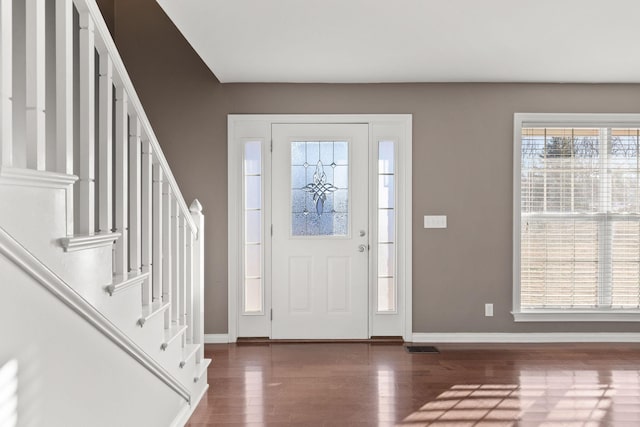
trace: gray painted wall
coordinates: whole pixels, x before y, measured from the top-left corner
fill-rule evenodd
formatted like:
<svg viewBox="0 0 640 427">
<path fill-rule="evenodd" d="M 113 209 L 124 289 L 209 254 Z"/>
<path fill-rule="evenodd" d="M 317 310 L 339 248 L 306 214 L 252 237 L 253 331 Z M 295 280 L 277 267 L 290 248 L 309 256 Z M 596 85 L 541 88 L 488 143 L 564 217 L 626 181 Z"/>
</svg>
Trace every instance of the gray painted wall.
<svg viewBox="0 0 640 427">
<path fill-rule="evenodd" d="M 453 332 L 638 331 L 640 326 L 628 323 L 514 323 L 511 314 L 511 293 L 513 112 L 640 112 L 640 85 L 506 84 L 390 84 L 368 85 L 306 84 L 220 84 L 153 0 L 115 0 L 115 40 L 178 182 L 187 200 L 197 197 L 203 204 L 207 222 L 206 250 L 205 333 L 223 333 L 227 332 L 227 255 L 226 120 L 229 113 L 412 113 L 414 125 L 413 181 L 414 247 L 414 332 Z M 421 223 L 423 214 L 447 214 L 449 227 L 445 230 L 424 230 Z M 484 318 L 484 302 L 494 302 L 495 318 Z"/>
</svg>

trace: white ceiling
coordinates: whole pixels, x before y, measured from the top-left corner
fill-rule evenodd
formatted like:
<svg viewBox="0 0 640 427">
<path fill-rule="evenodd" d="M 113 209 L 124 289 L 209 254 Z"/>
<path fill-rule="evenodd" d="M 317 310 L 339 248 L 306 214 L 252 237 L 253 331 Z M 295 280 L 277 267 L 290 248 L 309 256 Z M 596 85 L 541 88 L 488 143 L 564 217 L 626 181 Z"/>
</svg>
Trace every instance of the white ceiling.
<svg viewBox="0 0 640 427">
<path fill-rule="evenodd" d="M 329 82 L 344 83 L 401 82 L 640 82 L 640 0 L 157 0 L 169 16 L 221 82 Z"/>
</svg>

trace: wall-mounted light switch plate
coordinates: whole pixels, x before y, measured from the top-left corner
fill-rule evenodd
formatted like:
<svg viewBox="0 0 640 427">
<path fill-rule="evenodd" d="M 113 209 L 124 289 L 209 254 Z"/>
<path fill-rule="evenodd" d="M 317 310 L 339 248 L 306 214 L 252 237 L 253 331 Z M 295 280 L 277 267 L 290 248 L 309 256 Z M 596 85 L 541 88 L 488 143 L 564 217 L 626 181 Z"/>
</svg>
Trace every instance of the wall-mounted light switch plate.
<svg viewBox="0 0 640 427">
<path fill-rule="evenodd" d="M 424 215 L 424 228 L 447 228 L 447 215 Z"/>
</svg>

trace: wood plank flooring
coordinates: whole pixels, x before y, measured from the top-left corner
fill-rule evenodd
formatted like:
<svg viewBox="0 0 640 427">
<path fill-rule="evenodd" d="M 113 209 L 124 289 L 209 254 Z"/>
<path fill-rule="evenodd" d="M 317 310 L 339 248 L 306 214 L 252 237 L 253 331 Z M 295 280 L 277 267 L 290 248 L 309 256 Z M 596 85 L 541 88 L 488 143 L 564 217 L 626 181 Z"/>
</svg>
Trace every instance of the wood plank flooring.
<svg viewBox="0 0 640 427">
<path fill-rule="evenodd" d="M 616 344 L 438 345 L 439 354 L 408 354 L 401 345 L 357 343 L 279 344 L 207 345 L 205 353 L 214 360 L 208 371 L 210 388 L 187 425 L 191 427 L 216 426 L 421 426 L 640 426 L 640 344 Z"/>
</svg>

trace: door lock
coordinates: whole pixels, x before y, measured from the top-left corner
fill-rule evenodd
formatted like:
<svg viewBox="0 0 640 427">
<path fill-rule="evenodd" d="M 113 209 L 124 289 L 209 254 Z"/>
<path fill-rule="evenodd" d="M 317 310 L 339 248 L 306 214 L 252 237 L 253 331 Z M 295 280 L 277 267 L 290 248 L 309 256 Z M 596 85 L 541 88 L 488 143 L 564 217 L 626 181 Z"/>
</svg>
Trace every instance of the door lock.
<svg viewBox="0 0 640 427">
<path fill-rule="evenodd" d="M 359 237 L 364 237 L 366 234 L 365 230 L 360 230 L 359 235 L 361 236 Z"/>
</svg>

